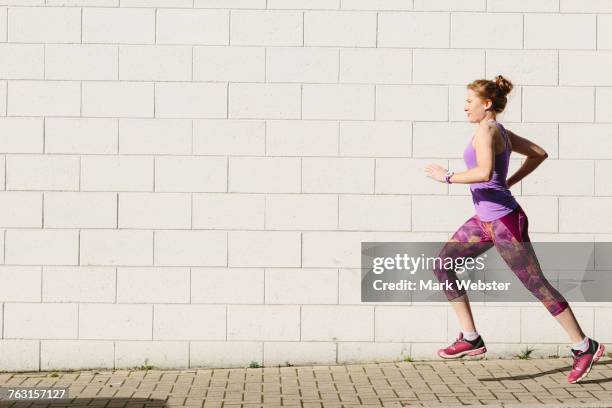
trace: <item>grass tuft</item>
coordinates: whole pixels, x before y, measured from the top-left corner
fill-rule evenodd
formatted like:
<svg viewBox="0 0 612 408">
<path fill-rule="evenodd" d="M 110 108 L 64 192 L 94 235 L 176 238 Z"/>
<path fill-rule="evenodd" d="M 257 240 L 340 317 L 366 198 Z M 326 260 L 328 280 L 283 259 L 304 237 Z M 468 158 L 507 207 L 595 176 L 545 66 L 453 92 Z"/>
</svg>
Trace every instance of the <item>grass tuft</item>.
<svg viewBox="0 0 612 408">
<path fill-rule="evenodd" d="M 536 349 L 527 347 L 519 354 L 515 354 L 514 357 L 525 360 L 530 359 L 532 352 Z"/>
</svg>

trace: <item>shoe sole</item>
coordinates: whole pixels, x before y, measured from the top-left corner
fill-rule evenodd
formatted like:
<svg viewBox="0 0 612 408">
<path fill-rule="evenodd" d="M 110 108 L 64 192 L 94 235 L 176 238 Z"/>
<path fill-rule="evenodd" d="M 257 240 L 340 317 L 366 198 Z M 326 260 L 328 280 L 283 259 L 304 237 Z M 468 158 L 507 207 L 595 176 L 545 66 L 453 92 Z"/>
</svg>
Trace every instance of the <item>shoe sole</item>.
<svg viewBox="0 0 612 408">
<path fill-rule="evenodd" d="M 570 383 L 574 384 L 580 381 L 586 377 L 589 373 L 594 363 L 598 361 L 601 356 L 602 356 L 605 349 L 604 345 L 600 343 L 596 352 L 593 358 L 590 363 L 589 367 L 585 371 L 579 378 L 573 381 L 570 381 Z"/>
<path fill-rule="evenodd" d="M 487 351 L 486 347 L 482 347 L 477 349 L 471 350 L 467 350 L 463 352 L 452 355 L 447 354 L 441 351 L 442 350 L 438 351 L 438 355 L 443 358 L 446 359 L 457 359 L 466 356 L 474 356 L 483 354 Z"/>
</svg>

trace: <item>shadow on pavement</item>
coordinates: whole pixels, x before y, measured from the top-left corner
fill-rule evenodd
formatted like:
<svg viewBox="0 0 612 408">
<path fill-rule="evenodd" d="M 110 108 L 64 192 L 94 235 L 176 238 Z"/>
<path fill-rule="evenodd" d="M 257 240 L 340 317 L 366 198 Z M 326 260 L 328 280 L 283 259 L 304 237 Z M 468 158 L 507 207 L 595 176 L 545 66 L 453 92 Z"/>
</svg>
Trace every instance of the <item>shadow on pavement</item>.
<svg viewBox="0 0 612 408">
<path fill-rule="evenodd" d="M 491 381 L 514 380 L 524 380 L 548 375 L 560 372 L 564 372 L 568 371 L 573 367 L 570 365 L 566 366 L 555 369 L 531 374 L 524 374 L 515 376 L 511 376 L 490 378 L 479 378 L 479 380 L 484 382 Z M 597 379 L 580 381 L 578 384 L 587 384 L 600 383 L 611 382 L 612 378 L 606 378 L 602 379 Z M 612 360 L 607 360 L 605 361 L 599 361 L 593 365 L 592 369 L 594 369 L 598 366 L 607 365 L 612 365 Z"/>
<path fill-rule="evenodd" d="M 0 408 L 25 408 L 34 407 L 39 408 L 84 407 L 95 407 L 118 408 L 128 407 L 139 408 L 163 408 L 167 407 L 166 401 L 158 399 L 134 398 L 88 398 L 76 397 L 72 398 L 53 400 L 29 400 L 25 401 L 5 400 L 0 401 Z"/>
</svg>

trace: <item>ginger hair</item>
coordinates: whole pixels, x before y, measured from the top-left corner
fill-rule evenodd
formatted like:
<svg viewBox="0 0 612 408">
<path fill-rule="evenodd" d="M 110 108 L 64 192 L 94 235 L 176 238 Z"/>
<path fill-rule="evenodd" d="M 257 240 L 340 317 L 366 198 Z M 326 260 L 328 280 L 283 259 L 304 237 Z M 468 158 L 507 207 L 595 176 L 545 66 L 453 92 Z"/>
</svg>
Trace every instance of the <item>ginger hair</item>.
<svg viewBox="0 0 612 408">
<path fill-rule="evenodd" d="M 474 81 L 467 85 L 467 88 L 473 90 L 479 98 L 484 99 L 482 100 L 490 99 L 492 102 L 491 110 L 500 113 L 505 109 L 507 102 L 507 96 L 513 88 L 513 85 L 511 81 L 501 75 L 497 75 L 494 80 L 480 79 Z"/>
</svg>

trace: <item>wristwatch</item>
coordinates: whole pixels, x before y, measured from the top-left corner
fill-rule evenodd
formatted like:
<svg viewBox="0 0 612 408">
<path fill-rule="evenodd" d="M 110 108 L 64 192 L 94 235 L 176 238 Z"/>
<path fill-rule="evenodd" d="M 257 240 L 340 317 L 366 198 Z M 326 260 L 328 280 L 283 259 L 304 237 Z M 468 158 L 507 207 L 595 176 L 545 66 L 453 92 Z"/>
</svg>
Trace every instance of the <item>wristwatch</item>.
<svg viewBox="0 0 612 408">
<path fill-rule="evenodd" d="M 450 179 L 454 174 L 454 172 L 453 171 L 447 170 L 447 172 L 445 174 L 445 182 L 448 184 L 452 184 L 452 181 L 451 183 Z"/>
</svg>

